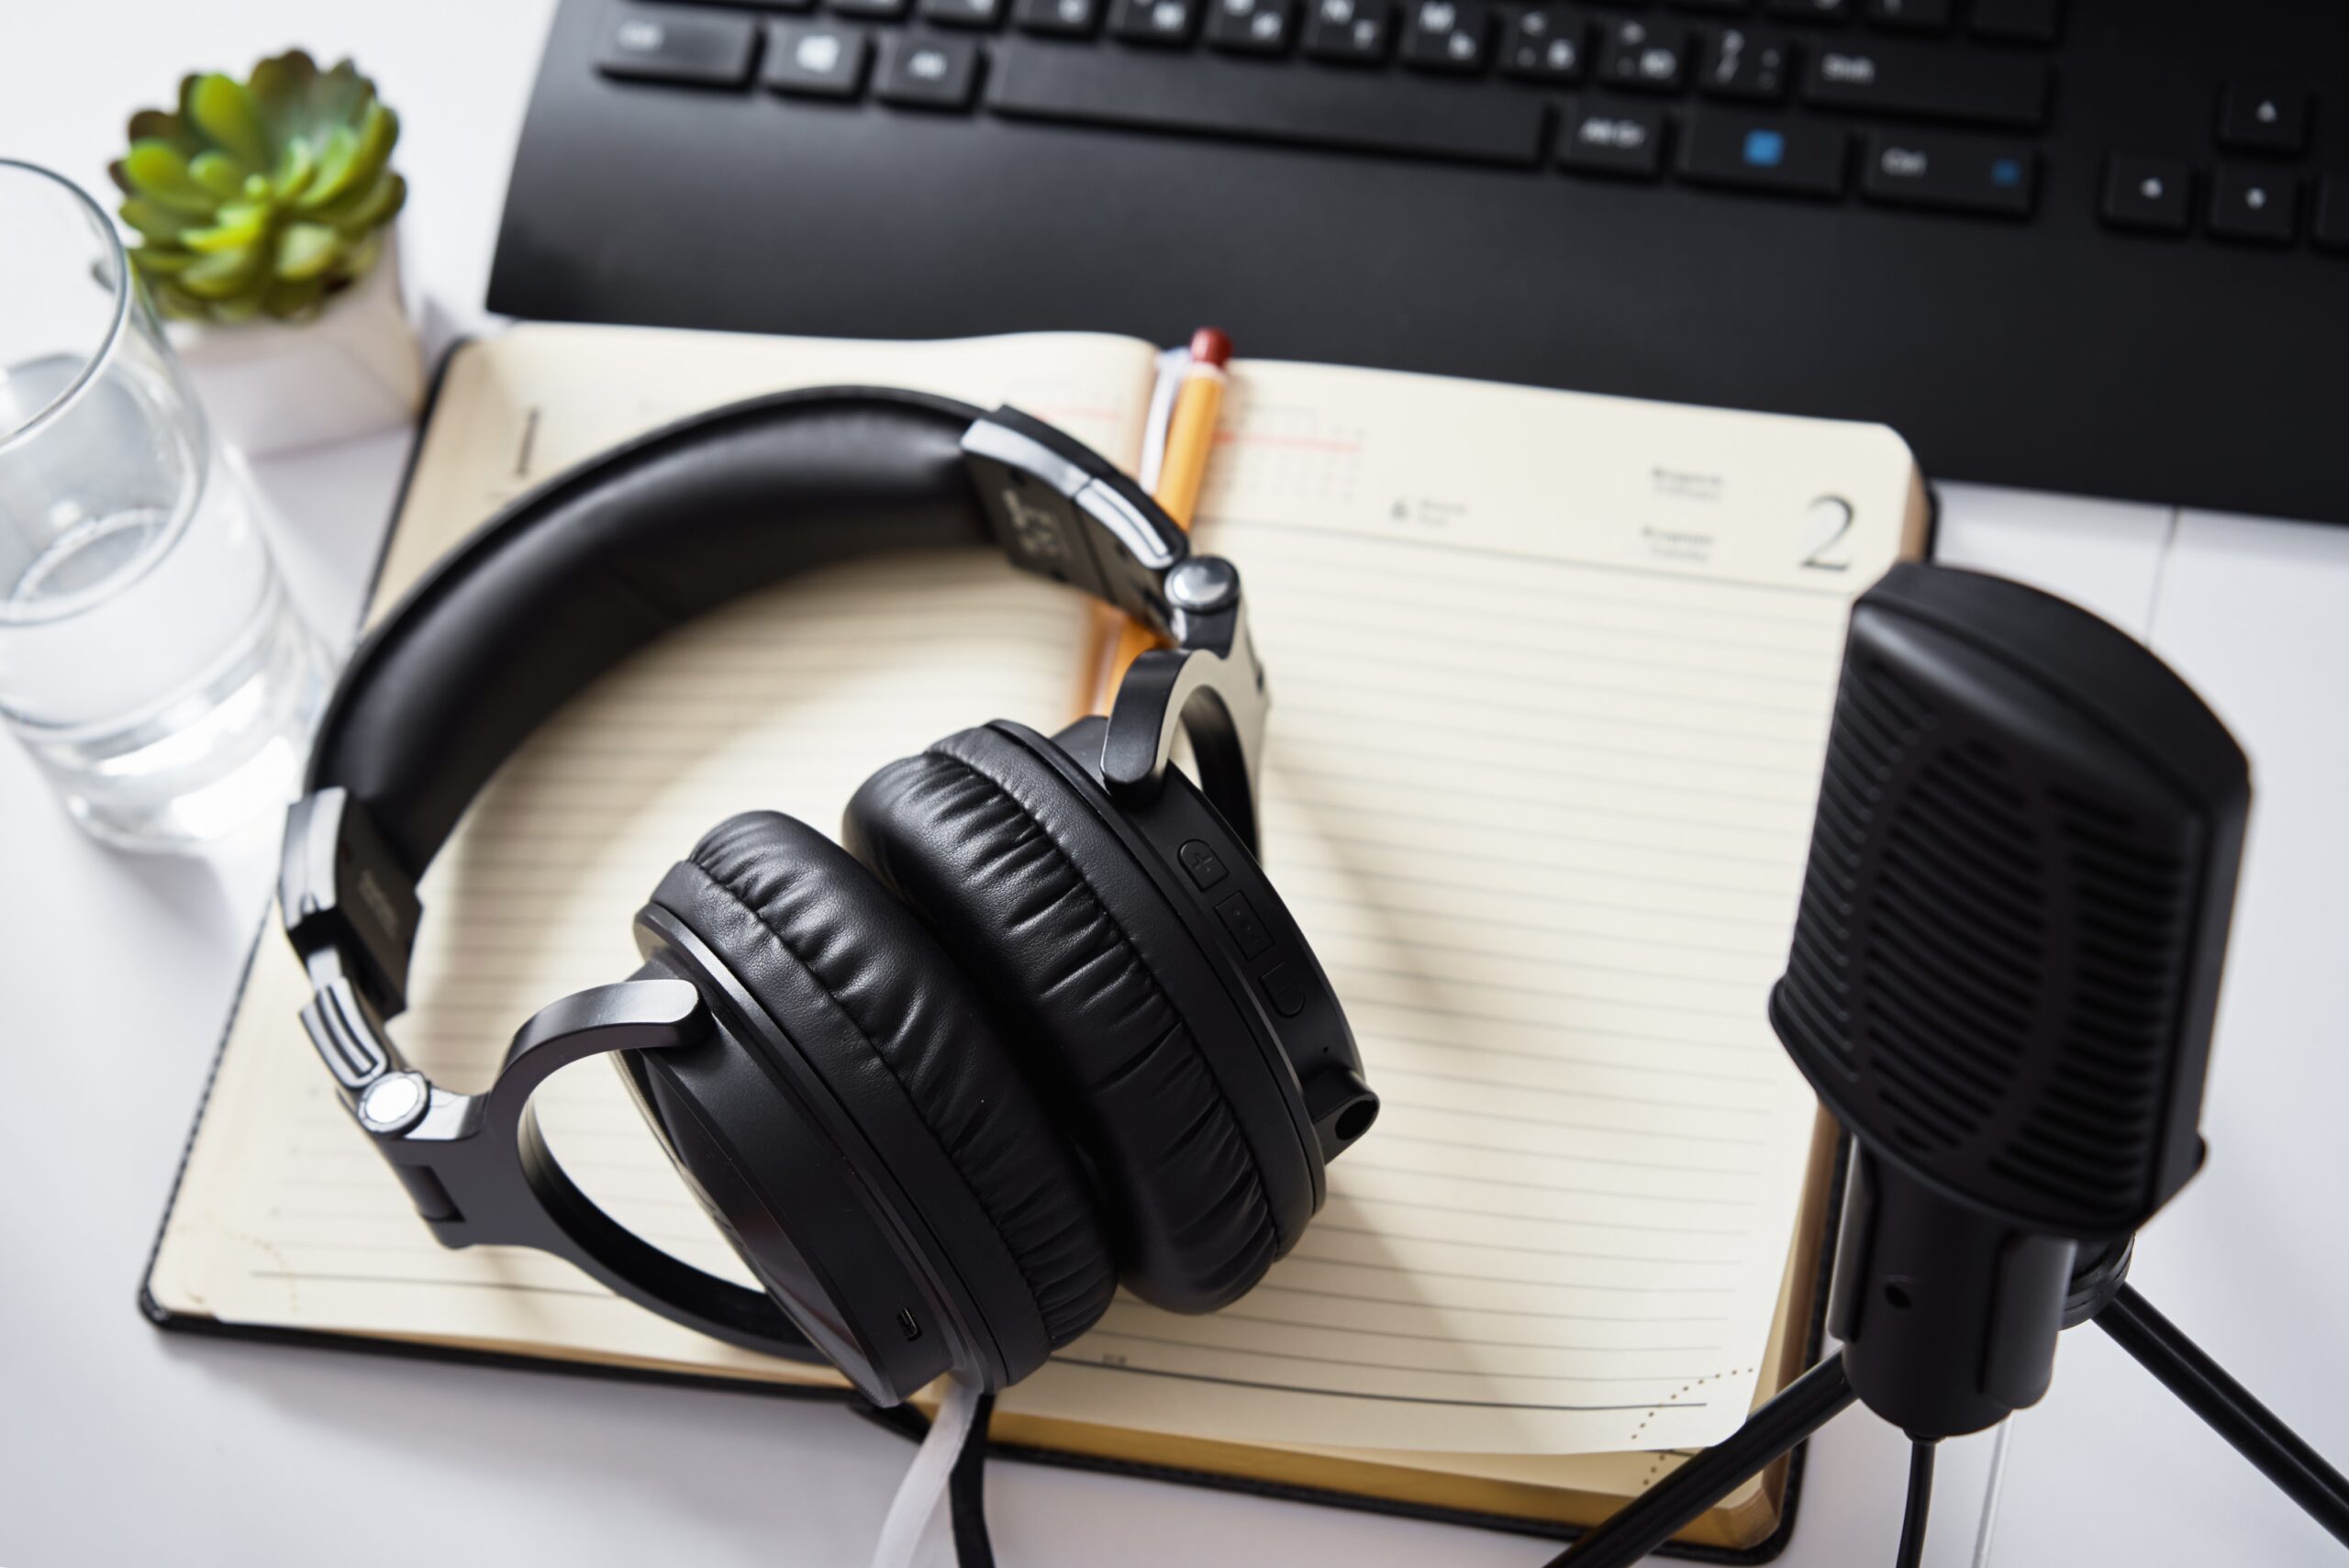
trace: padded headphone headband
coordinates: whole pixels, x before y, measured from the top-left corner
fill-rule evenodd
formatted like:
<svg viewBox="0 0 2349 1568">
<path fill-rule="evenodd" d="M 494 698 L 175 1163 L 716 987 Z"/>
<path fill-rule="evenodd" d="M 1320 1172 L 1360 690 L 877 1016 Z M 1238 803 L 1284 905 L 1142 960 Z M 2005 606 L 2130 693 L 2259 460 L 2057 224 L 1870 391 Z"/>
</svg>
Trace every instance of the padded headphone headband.
<svg viewBox="0 0 2349 1568">
<path fill-rule="evenodd" d="M 896 390 L 849 388 L 784 393 L 727 406 L 656 430 L 576 468 L 516 501 L 418 581 L 357 650 L 321 724 L 306 788 L 340 787 L 364 805 L 386 847 L 409 878 L 419 877 L 482 784 L 542 719 L 593 680 L 674 626 L 801 571 L 869 553 L 987 540 L 990 525 L 971 481 L 960 441 L 982 411 L 945 398 Z"/>
<path fill-rule="evenodd" d="M 1205 789 L 1252 849 L 1253 762 L 1263 734 L 1265 693 L 1230 565 L 1190 553 L 1185 535 L 1132 482 L 1080 442 L 1009 407 L 988 414 L 949 399 L 909 391 L 853 387 L 794 391 L 740 402 L 674 423 L 573 468 L 510 505 L 420 579 L 358 649 L 326 710 L 304 798 L 289 815 L 279 895 L 288 935 L 312 972 L 320 1046 L 348 1090 L 369 1081 L 395 1058 L 379 1021 L 401 1010 L 417 917 L 417 884 L 476 792 L 539 723 L 596 677 L 678 624 L 806 568 L 884 551 L 994 539 L 1013 565 L 1090 593 L 1175 644 L 1136 660 L 1119 690 L 1102 756 L 1110 792 L 1136 801 L 1155 797 L 1181 728 L 1191 733 Z"/>
</svg>

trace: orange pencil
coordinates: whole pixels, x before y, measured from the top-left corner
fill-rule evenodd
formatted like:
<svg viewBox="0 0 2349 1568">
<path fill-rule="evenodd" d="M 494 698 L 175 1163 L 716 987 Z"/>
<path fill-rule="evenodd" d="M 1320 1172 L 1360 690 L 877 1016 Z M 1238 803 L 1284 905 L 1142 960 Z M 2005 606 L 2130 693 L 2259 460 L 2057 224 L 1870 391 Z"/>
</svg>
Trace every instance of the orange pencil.
<svg viewBox="0 0 2349 1568">
<path fill-rule="evenodd" d="M 1196 331 L 1190 344 L 1190 360 L 1174 398 L 1153 497 L 1177 525 L 1189 529 L 1211 451 L 1232 347 L 1225 333 L 1210 327 Z M 1106 714 L 1120 681 L 1134 659 L 1158 642 L 1142 626 L 1113 612 L 1104 612 L 1103 641 L 1105 655 L 1093 706 Z"/>
</svg>

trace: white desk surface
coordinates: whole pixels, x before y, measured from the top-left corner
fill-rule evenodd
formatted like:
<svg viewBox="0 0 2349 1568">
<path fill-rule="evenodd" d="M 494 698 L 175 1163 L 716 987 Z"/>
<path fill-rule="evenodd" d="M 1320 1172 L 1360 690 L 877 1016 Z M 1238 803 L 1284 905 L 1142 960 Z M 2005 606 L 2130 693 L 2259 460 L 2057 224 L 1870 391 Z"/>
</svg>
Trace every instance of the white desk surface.
<svg viewBox="0 0 2349 1568">
<path fill-rule="evenodd" d="M 0 748 L 0 1563 L 383 1564 L 854 1563 L 865 1556 L 910 1449 L 837 1410 L 736 1396 L 214 1341 L 157 1332 L 133 1306 L 150 1243 L 273 869 L 273 833 L 263 828 L 198 861 L 116 856 L 71 829 L 20 751 Z M 1942 556 L 2043 583 L 2150 637 L 2216 704 L 2254 753 L 2259 798 L 2206 1116 L 2210 1166 L 2144 1234 L 2135 1277 L 2154 1300 L 2335 1460 L 2349 1458 L 2349 1254 L 2341 1217 L 2349 1163 L 2336 1108 L 2349 1099 L 2349 987 L 2339 973 L 2349 907 L 2349 829 L 2338 806 L 2349 768 L 2349 532 L 1949 487 Z M 51 163 L 98 192 L 129 108 L 163 98 L 191 65 L 237 67 L 297 41 L 327 60 L 355 53 L 404 114 L 405 264 L 450 328 L 477 328 L 495 224 L 550 0 L 10 0 L 0 21 L 0 153 Z M 2016 1420 L 1989 1560 L 2002 1565 L 2332 1562 L 2329 1541 L 2091 1328 L 2066 1337 L 2051 1397 Z M 989 1477 L 997 1552 L 1008 1568 L 1085 1564 L 1535 1563 L 1542 1542 L 1119 1479 L 1002 1464 Z M 259 473 L 282 563 L 317 625 L 350 628 L 406 447 L 391 436 L 268 463 Z M 1794 1568 L 1888 1562 L 1896 1536 L 1904 1444 L 1856 1411 L 1815 1441 L 1793 1551 Z M 1989 1441 L 1982 1438 L 1944 1455 L 1930 1563 L 1976 1562 Z"/>
</svg>

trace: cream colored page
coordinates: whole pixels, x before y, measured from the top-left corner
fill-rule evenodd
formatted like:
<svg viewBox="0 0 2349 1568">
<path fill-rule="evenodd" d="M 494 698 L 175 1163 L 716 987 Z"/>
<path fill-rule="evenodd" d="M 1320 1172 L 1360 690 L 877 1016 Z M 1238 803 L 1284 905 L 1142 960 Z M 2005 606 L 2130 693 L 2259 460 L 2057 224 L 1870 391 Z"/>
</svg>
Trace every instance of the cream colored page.
<svg viewBox="0 0 2349 1568">
<path fill-rule="evenodd" d="M 577 987 L 623 978 L 635 965 L 629 918 L 667 866 L 730 812 L 771 806 L 833 831 L 843 802 L 874 767 L 998 714 L 1052 727 L 1063 718 L 1086 637 L 1086 603 L 975 550 L 837 568 L 754 597 L 681 630 L 599 683 L 547 724 L 494 781 L 429 873 L 412 1007 L 393 1031 L 418 1066 L 459 1089 L 482 1086 L 515 1028 L 542 1005 Z M 803 1370 L 720 1346 L 619 1300 L 560 1262 L 523 1251 L 440 1249 L 339 1106 L 295 1018 L 306 995 L 298 967 L 273 929 L 264 933 L 155 1274 L 164 1305 L 233 1320 L 498 1345 L 752 1375 L 807 1376 Z M 1152 350 L 1130 340 L 1059 336 L 938 345 L 814 343 L 596 328 L 520 328 L 457 360 L 383 574 L 377 609 L 495 506 L 582 456 L 691 409 L 780 386 L 838 382 L 915 385 L 988 404 L 1008 399 L 1048 416 L 1123 462 L 1137 455 Z M 590 1062 L 557 1076 L 538 1100 L 557 1155 L 625 1223 L 702 1266 L 740 1279 L 740 1268 L 693 1206 L 604 1063 Z"/>
<path fill-rule="evenodd" d="M 1297 1248 L 1244 1302 L 1212 1318 L 1178 1318 L 1122 1298 L 1105 1323 L 1004 1402 L 1020 1410 L 1279 1444 L 1553 1454 L 1702 1446 L 1734 1429 L 1752 1403 L 1803 1180 L 1815 1104 L 1766 1025 L 1765 996 L 1785 957 L 1849 601 L 1901 548 L 1912 461 L 1888 431 L 1313 367 L 1245 363 L 1237 370 L 1201 511 L 1200 541 L 1238 562 L 1274 697 L 1264 832 L 1268 867 L 1340 990 L 1385 1110 L 1374 1131 L 1331 1168 L 1330 1202 Z"/>
</svg>

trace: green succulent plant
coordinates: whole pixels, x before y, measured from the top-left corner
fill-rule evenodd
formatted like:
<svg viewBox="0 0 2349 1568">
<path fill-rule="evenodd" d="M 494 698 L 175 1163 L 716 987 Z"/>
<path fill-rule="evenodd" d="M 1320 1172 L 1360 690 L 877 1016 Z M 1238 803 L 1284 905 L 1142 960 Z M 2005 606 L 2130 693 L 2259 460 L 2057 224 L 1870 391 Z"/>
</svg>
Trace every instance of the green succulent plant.
<svg viewBox="0 0 2349 1568">
<path fill-rule="evenodd" d="M 406 183 L 388 168 L 399 122 L 350 61 L 322 72 L 306 52 L 296 50 L 259 61 L 245 83 L 216 72 L 183 78 L 176 111 L 141 110 L 128 121 L 129 150 L 109 171 L 125 195 L 118 216 L 140 239 L 128 254 L 160 309 L 167 317 L 220 322 L 307 318 L 333 295 L 364 276 L 380 256 L 384 229 L 405 203 Z"/>
</svg>

